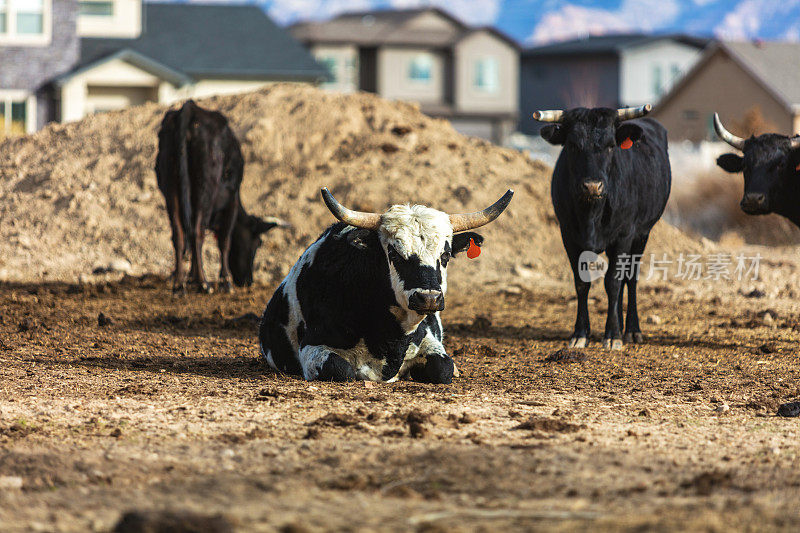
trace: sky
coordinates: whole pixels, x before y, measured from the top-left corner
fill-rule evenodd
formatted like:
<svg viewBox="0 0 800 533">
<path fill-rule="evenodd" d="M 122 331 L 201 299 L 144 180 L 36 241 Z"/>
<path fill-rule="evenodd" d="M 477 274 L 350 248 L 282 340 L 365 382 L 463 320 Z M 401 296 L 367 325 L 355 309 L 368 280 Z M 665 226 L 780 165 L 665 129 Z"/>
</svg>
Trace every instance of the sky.
<svg viewBox="0 0 800 533">
<path fill-rule="evenodd" d="M 526 46 L 590 35 L 625 32 L 684 32 L 733 40 L 763 39 L 800 41 L 800 0 L 520 0 L 255 0 L 279 23 L 288 24 L 298 20 L 326 19 L 340 12 L 376 8 L 406 8 L 432 5 L 444 8 L 463 20 L 474 25 L 494 25 Z"/>
</svg>

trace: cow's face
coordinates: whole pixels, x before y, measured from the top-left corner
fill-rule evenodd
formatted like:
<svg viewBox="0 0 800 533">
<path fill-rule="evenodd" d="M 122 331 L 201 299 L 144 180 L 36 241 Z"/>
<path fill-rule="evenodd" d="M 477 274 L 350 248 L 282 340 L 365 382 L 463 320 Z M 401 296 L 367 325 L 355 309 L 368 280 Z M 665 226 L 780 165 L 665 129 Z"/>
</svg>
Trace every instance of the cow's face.
<svg viewBox="0 0 800 533">
<path fill-rule="evenodd" d="M 773 212 L 781 212 L 787 201 L 796 200 L 796 196 L 791 191 L 796 188 L 800 178 L 800 150 L 792 148 L 790 138 L 782 135 L 772 134 L 757 136 L 744 141 L 743 157 L 733 153 L 725 154 L 718 158 L 717 163 L 723 170 L 732 173 L 744 172 L 744 193 L 740 206 L 745 213 L 753 215 L 767 214 Z"/>
<path fill-rule="evenodd" d="M 252 286 L 255 255 L 262 242 L 261 236 L 274 227 L 287 227 L 288 224 L 274 217 L 268 217 L 264 219 L 251 215 L 239 215 L 233 229 L 229 258 L 229 264 L 233 281 L 238 286 Z"/>
<path fill-rule="evenodd" d="M 422 315 L 444 310 L 447 285 L 447 268 L 451 258 L 456 254 L 468 248 L 471 239 L 479 246 L 483 240 L 477 233 L 469 232 L 453 235 L 448 214 L 423 206 L 395 205 L 381 216 L 381 224 L 378 230 L 380 241 L 387 258 L 392 287 L 398 306 Z"/>
<path fill-rule="evenodd" d="M 604 108 L 587 109 L 578 108 L 564 112 L 560 123 L 545 125 L 540 131 L 542 137 L 551 144 L 563 146 L 564 160 L 568 166 L 568 175 L 573 181 L 571 186 L 575 195 L 583 201 L 590 204 L 602 203 L 607 197 L 609 189 L 609 177 L 613 175 L 614 155 L 622 149 L 630 149 L 643 135 L 642 129 L 636 124 L 623 122 L 619 119 L 617 110 Z"/>
</svg>

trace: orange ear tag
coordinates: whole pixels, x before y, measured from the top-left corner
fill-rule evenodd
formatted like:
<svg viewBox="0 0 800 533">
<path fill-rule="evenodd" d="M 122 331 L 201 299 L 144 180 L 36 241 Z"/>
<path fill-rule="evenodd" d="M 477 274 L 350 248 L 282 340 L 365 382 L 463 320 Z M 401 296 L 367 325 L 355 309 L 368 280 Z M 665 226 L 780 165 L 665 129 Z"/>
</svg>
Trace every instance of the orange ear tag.
<svg viewBox="0 0 800 533">
<path fill-rule="evenodd" d="M 633 141 L 629 138 L 627 138 L 620 144 L 620 148 L 624 150 L 630 149 L 633 145 Z"/>
<path fill-rule="evenodd" d="M 470 239 L 470 243 L 467 252 L 467 256 L 470 260 L 476 258 L 480 255 L 481 251 L 480 247 L 475 244 L 473 239 Z"/>
<path fill-rule="evenodd" d="M 799 171 L 800 173 L 800 165 L 799 163 L 796 167 L 796 171 Z"/>
</svg>

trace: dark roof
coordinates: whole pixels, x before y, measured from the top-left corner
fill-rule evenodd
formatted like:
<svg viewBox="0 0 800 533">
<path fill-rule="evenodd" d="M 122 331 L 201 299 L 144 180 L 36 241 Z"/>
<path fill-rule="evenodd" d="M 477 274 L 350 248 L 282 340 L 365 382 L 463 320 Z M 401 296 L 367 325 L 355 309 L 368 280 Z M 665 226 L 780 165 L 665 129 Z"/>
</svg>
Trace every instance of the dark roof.
<svg viewBox="0 0 800 533">
<path fill-rule="evenodd" d="M 538 56 L 550 56 L 596 54 L 618 54 L 625 49 L 649 44 L 661 40 L 672 40 L 701 49 L 706 47 L 712 40 L 681 34 L 657 34 L 653 35 L 641 34 L 611 34 L 613 35 L 593 36 L 530 48 L 523 52 L 523 56 L 527 57 Z"/>
<path fill-rule="evenodd" d="M 81 59 L 76 71 L 124 49 L 133 51 L 173 70 L 197 77 L 276 78 L 281 79 L 314 80 L 326 77 L 327 73 L 287 31 L 279 27 L 256 5 L 243 5 L 155 3 L 143 2 L 143 27 L 141 36 L 135 39 L 81 38 Z"/>
<path fill-rule="evenodd" d="M 297 23 L 290 27 L 293 36 L 304 43 L 343 43 L 367 46 L 394 45 L 412 45 L 446 47 L 451 46 L 472 33 L 479 31 L 486 31 L 505 41 L 516 49 L 520 47 L 514 39 L 492 27 L 473 27 L 467 25 L 446 11 L 438 8 L 428 7 L 411 9 L 387 9 L 347 12 L 326 21 Z M 429 28 L 421 29 L 406 26 L 408 22 L 425 13 L 432 13 L 451 22 L 451 27 L 437 29 Z"/>
</svg>

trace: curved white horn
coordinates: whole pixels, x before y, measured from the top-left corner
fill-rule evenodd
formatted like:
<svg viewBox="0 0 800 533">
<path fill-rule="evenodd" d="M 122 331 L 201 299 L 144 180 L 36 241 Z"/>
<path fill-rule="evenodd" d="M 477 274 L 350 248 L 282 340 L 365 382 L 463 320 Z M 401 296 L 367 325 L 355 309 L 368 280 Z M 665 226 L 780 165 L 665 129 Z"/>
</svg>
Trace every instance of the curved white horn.
<svg viewBox="0 0 800 533">
<path fill-rule="evenodd" d="M 532 115 L 534 119 L 538 121 L 545 122 L 560 123 L 563 117 L 564 111 L 562 110 L 537 110 Z"/>
<path fill-rule="evenodd" d="M 450 222 L 454 233 L 466 231 L 482 226 L 491 222 L 497 218 L 508 206 L 514 194 L 513 190 L 509 189 L 500 199 L 490 206 L 481 211 L 465 214 L 453 214 L 449 215 Z"/>
<path fill-rule="evenodd" d="M 381 214 L 354 211 L 345 207 L 336 200 L 326 187 L 321 188 L 321 194 L 326 205 L 333 215 L 339 220 L 349 225 L 361 228 L 374 230 L 378 228 L 381 222 Z"/>
<path fill-rule="evenodd" d="M 725 129 L 719 117 L 718 113 L 714 113 L 714 127 L 717 134 L 720 138 L 733 147 L 741 151 L 744 147 L 745 140 L 742 138 L 734 135 Z"/>
<path fill-rule="evenodd" d="M 617 110 L 617 115 L 620 120 L 628 120 L 642 117 L 646 115 L 650 112 L 652 108 L 651 104 L 647 104 L 639 107 L 623 108 Z"/>
</svg>

